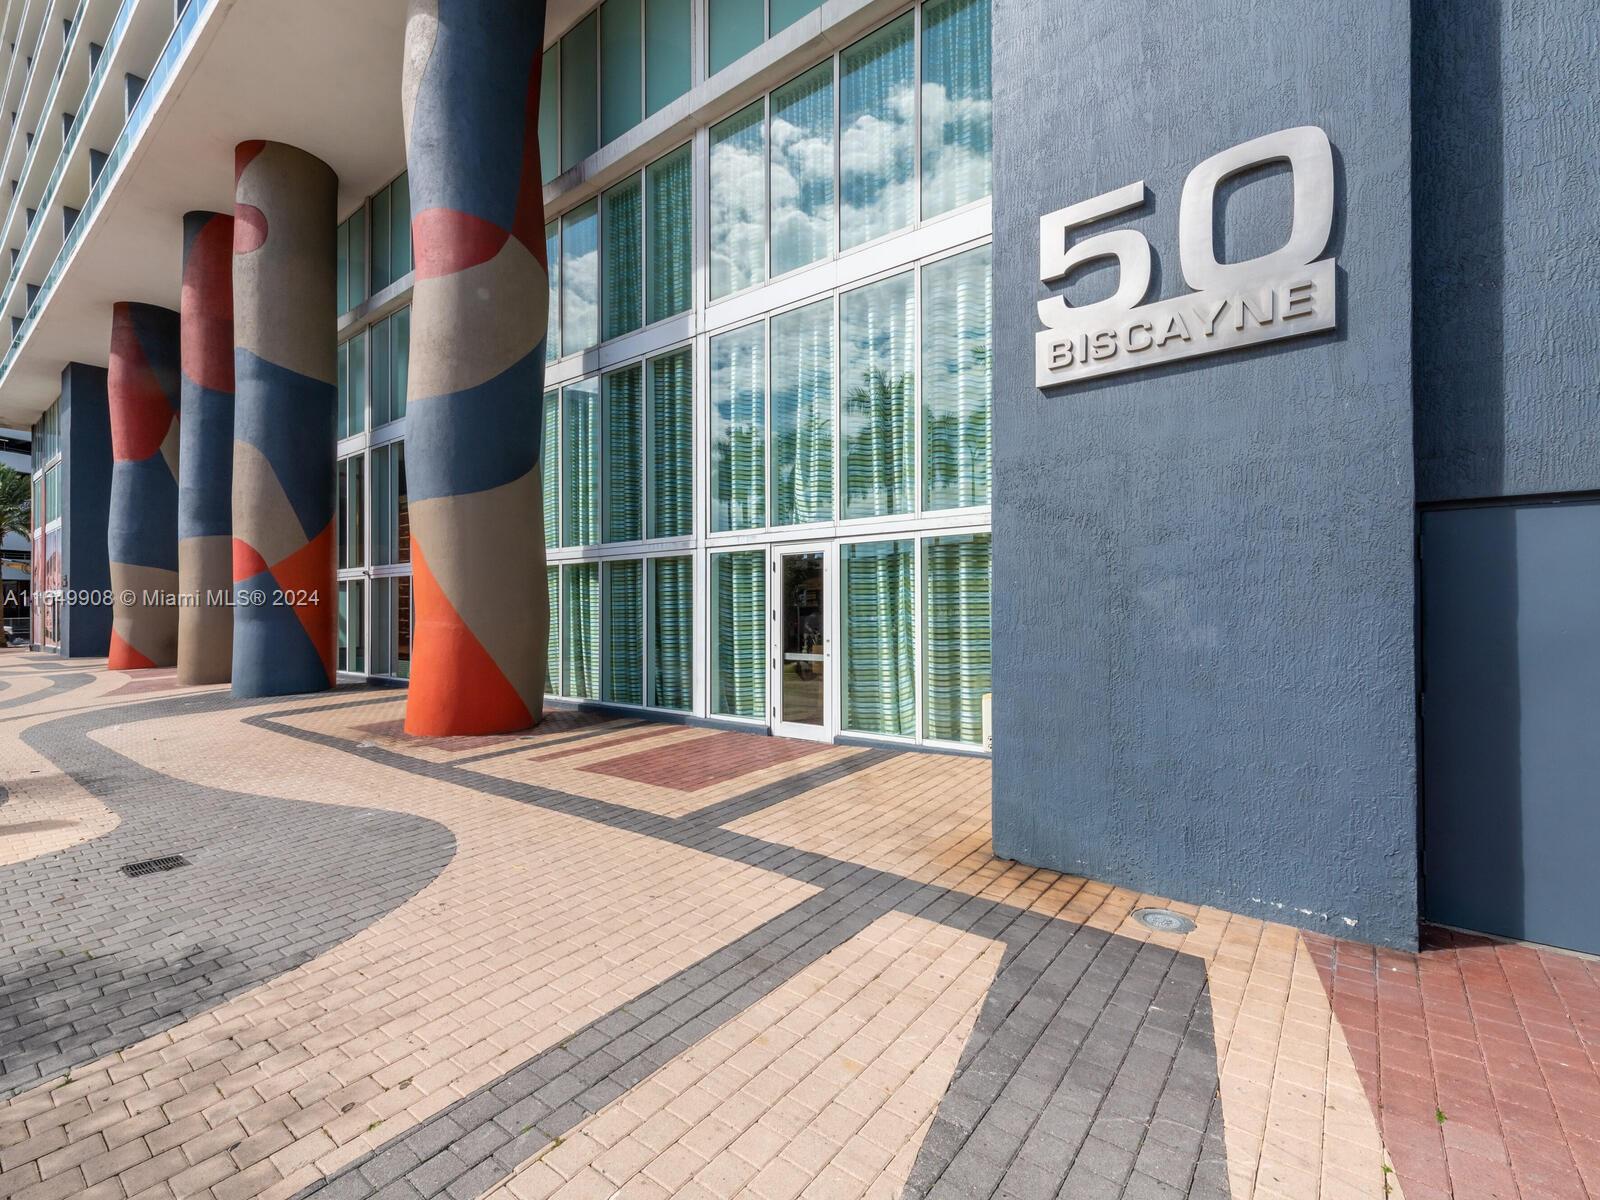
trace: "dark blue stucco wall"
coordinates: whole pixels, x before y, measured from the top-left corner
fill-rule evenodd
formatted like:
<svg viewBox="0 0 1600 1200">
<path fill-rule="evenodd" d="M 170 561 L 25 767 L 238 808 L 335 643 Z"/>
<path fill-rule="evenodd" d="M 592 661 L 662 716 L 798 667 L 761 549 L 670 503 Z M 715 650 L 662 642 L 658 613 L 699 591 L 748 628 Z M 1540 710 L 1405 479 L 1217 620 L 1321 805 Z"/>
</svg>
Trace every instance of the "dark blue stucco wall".
<svg viewBox="0 0 1600 1200">
<path fill-rule="evenodd" d="M 63 369 L 60 406 L 63 488 L 63 585 L 79 597 L 108 592 L 110 585 L 107 535 L 112 457 L 107 392 L 107 370 L 73 362 Z M 71 603 L 63 607 L 61 652 L 64 657 L 93 657 L 108 654 L 112 614 L 110 604 Z"/>
<path fill-rule="evenodd" d="M 1436 501 L 1600 489 L 1600 132 L 1600 53 L 1593 0 L 1476 0 L 1469 4 L 1417 3 L 1414 59 L 1416 379 L 1419 500 Z"/>
<path fill-rule="evenodd" d="M 1221 11 L 1121 0 L 994 0 L 996 389 L 994 837 L 998 854 L 1180 898 L 1390 945 L 1415 945 L 1417 904 L 1415 757 L 1409 5 L 1393 0 L 1291 5 L 1262 0 Z M 1143 178 L 1152 199 L 1126 222 L 1149 236 L 1158 258 L 1150 299 L 1180 295 L 1176 207 L 1186 173 L 1215 151 L 1298 123 L 1322 125 L 1335 147 L 1339 203 L 1330 250 L 1340 264 L 1340 331 L 1043 393 L 1032 382 L 1039 215 Z M 1271 172 L 1234 190 L 1226 204 L 1225 257 L 1235 261 L 1277 248 L 1288 234 L 1288 175 Z M 1068 285 L 1069 300 L 1107 295 L 1110 274 L 1092 270 Z"/>
</svg>

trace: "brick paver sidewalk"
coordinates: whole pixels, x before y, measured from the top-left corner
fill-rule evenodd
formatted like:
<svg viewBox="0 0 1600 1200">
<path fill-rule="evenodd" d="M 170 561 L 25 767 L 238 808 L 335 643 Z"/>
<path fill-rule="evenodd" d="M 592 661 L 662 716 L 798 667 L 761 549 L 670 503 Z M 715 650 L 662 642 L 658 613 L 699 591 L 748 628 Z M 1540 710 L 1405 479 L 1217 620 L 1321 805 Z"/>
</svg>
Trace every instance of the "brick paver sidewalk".
<svg viewBox="0 0 1600 1200">
<path fill-rule="evenodd" d="M 526 737 L 407 740 L 400 693 L 365 688 L 246 704 L 217 689 L 178 689 L 171 672 L 107 673 L 102 665 L 5 652 L 0 674 L 0 1200 L 279 1197 L 811 1196 L 1110 1197 L 1600 1197 L 1600 963 L 1438 932 L 1420 956 L 1397 954 L 993 859 L 989 846 L 986 760 L 809 744 L 561 710 Z M 1188 935 L 1151 933 L 1131 917 L 1139 906 L 1166 906 L 1195 920 Z M 127 866 L 176 856 L 183 865 L 129 874 Z"/>
</svg>

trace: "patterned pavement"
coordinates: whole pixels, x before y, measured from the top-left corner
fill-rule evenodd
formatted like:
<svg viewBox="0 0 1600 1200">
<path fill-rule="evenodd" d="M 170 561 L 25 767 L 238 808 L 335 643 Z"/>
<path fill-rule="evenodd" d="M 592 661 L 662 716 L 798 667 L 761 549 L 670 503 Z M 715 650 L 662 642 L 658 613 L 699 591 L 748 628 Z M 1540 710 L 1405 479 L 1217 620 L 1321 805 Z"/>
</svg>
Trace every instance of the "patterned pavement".
<svg viewBox="0 0 1600 1200">
<path fill-rule="evenodd" d="M 1423 955 L 1394 954 L 994 859 L 988 847 L 988 765 L 983 759 L 816 745 L 560 710 L 529 736 L 406 738 L 402 693 L 367 688 L 240 703 L 221 689 L 181 689 L 170 671 L 130 672 L 8 651 L 0 665 L 0 1199 L 231 1197 L 996 1197 L 1600 1197 L 1600 963 L 1434 931 Z M 1156 935 L 1130 919 L 1146 903 L 1191 915 L 1194 933 Z M 172 854 L 189 865 L 131 878 L 121 867 Z"/>
</svg>

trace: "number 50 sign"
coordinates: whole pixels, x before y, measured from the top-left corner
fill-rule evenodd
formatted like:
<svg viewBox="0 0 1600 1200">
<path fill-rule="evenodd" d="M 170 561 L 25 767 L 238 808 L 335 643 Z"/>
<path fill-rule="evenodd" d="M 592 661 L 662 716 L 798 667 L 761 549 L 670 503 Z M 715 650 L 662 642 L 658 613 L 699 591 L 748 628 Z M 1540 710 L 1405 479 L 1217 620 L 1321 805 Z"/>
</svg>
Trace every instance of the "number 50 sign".
<svg viewBox="0 0 1600 1200">
<path fill-rule="evenodd" d="M 1042 388 L 1336 327 L 1336 270 L 1333 258 L 1319 259 L 1331 234 L 1334 197 L 1333 151 L 1323 129 L 1305 125 L 1262 136 L 1214 155 L 1192 169 L 1184 184 L 1179 209 L 1179 258 L 1189 295 L 1145 305 L 1153 264 L 1150 244 L 1141 233 L 1123 228 L 1075 240 L 1077 228 L 1144 205 L 1146 186 L 1140 181 L 1045 215 L 1040 219 L 1040 279 L 1044 284 L 1059 281 L 1084 264 L 1104 259 L 1116 261 L 1120 280 L 1111 298 L 1074 307 L 1058 296 L 1039 301 L 1037 308 L 1045 329 L 1036 334 L 1036 385 Z M 1214 245 L 1215 197 L 1221 182 L 1241 172 L 1278 161 L 1288 161 L 1293 177 L 1293 215 L 1288 241 L 1275 252 L 1242 262 L 1219 262 Z"/>
</svg>

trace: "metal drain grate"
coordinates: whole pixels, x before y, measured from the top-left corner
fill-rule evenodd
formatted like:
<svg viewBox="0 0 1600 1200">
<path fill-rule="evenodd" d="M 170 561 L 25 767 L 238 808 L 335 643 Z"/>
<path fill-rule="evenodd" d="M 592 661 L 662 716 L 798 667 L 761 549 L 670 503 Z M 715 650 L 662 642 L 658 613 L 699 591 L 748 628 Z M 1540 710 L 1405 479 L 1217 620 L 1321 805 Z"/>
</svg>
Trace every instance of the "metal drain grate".
<svg viewBox="0 0 1600 1200">
<path fill-rule="evenodd" d="M 1141 908 L 1134 911 L 1132 915 L 1141 924 L 1154 931 L 1168 933 L 1187 933 L 1195 930 L 1195 923 L 1189 918 L 1171 910 L 1156 908 Z"/>
<path fill-rule="evenodd" d="M 168 856 L 122 865 L 121 870 L 127 877 L 138 877 L 172 870 L 190 865 L 189 860 L 181 854 Z"/>
</svg>

